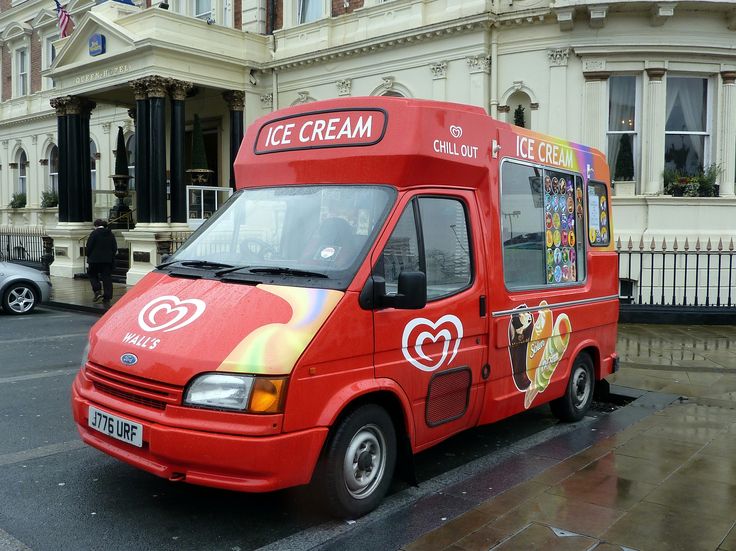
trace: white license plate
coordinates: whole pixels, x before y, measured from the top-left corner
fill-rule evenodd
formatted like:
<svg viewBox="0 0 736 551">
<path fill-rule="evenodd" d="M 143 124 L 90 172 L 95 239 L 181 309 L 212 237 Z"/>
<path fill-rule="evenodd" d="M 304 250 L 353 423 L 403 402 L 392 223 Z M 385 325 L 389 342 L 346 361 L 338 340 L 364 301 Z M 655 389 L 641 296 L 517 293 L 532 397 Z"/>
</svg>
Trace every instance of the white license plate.
<svg viewBox="0 0 736 551">
<path fill-rule="evenodd" d="M 95 430 L 114 438 L 138 447 L 142 447 L 143 426 L 139 424 L 100 410 L 90 405 L 88 413 L 88 426 Z"/>
</svg>

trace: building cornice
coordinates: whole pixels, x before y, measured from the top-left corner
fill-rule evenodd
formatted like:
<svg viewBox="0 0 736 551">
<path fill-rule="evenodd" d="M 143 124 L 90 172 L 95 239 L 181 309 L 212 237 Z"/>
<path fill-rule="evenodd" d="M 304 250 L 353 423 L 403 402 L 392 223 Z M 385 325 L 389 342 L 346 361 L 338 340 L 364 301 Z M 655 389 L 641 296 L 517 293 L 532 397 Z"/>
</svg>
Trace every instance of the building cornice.
<svg viewBox="0 0 736 551">
<path fill-rule="evenodd" d="M 406 30 L 381 36 L 376 38 L 355 42 L 345 45 L 289 57 L 262 64 L 259 69 L 279 71 L 310 65 L 328 62 L 336 60 L 395 47 L 402 47 L 447 36 L 489 30 L 497 18 L 489 12 L 485 13 L 463 18 Z"/>
<path fill-rule="evenodd" d="M 8 128 L 18 126 L 25 126 L 31 123 L 44 121 L 56 118 L 56 113 L 54 109 L 48 109 L 47 111 L 40 113 L 11 118 L 10 119 L 0 118 L 0 128 Z"/>
<path fill-rule="evenodd" d="M 582 57 L 590 57 L 609 58 L 620 56 L 625 56 L 630 59 L 632 55 L 650 56 L 658 55 L 671 57 L 675 56 L 679 59 L 698 57 L 719 58 L 723 57 L 733 61 L 734 53 L 732 47 L 723 47 L 704 44 L 700 45 L 690 43 L 686 45 L 664 45 L 660 43 L 643 43 L 639 42 L 626 44 L 620 41 L 616 42 L 604 43 L 598 41 L 594 44 L 586 43 L 575 43 L 570 44 L 576 55 Z"/>
</svg>

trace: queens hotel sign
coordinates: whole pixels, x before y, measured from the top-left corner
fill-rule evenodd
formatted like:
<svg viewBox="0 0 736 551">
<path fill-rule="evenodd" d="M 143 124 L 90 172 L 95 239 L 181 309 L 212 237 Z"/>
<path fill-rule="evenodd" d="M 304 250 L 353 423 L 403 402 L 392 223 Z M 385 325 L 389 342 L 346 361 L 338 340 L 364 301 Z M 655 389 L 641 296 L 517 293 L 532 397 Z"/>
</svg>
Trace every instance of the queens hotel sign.
<svg viewBox="0 0 736 551">
<path fill-rule="evenodd" d="M 131 68 L 129 64 L 124 64 L 88 73 L 74 78 L 74 84 L 81 84 L 108 78 L 111 77 L 129 72 Z"/>
</svg>

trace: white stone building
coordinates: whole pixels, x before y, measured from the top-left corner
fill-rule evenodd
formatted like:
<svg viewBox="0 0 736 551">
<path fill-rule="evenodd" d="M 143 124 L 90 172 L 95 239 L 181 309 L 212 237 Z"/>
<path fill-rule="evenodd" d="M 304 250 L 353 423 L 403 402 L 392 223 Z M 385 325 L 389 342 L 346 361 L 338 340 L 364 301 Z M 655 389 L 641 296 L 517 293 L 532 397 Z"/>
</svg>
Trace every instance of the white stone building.
<svg viewBox="0 0 736 551">
<path fill-rule="evenodd" d="M 482 105 L 494 117 L 583 143 L 607 152 L 615 181 L 614 230 L 624 243 L 678 238 L 728 243 L 736 236 L 736 99 L 733 94 L 736 80 L 736 2 L 703 0 L 689 2 L 533 0 L 171 0 L 168 4 L 128 5 L 111 0 L 98 4 L 74 0 L 67 6 L 77 24 L 71 36 L 57 41 L 56 14 L 39 0 L 0 1 L 0 37 L 2 43 L 0 127 L 0 225 L 44 225 L 55 238 L 58 255 L 51 272 L 68 276 L 84 267 L 76 245 L 88 230 L 88 220 L 58 220 L 57 208 L 41 208 L 42 193 L 58 181 L 59 118 L 67 111 L 51 108 L 51 99 L 72 97 L 96 104 L 89 114 L 91 175 L 78 181 L 92 188 L 93 215 L 105 215 L 110 204 L 117 126 L 123 126 L 137 176 L 142 171 L 134 145 L 138 122 L 128 115 L 133 107 L 163 111 L 143 139 L 160 147 L 150 174 L 153 204 L 169 188 L 182 188 L 182 161 L 188 169 L 191 120 L 195 112 L 203 122 L 214 183 L 227 188 L 232 158 L 244 125 L 279 107 L 340 96 L 397 95 Z M 165 212 L 139 218 L 136 229 L 124 234 L 136 256 L 127 280 L 134 282 L 157 262 L 168 231 L 185 227 L 180 219 L 172 225 L 171 208 L 163 197 Z M 717 166 L 717 197 L 672 197 L 680 192 L 692 195 L 708 192 L 707 183 L 665 187 L 663 176 L 666 167 L 693 176 Z M 14 192 L 26 192 L 26 207 L 9 208 Z"/>
</svg>

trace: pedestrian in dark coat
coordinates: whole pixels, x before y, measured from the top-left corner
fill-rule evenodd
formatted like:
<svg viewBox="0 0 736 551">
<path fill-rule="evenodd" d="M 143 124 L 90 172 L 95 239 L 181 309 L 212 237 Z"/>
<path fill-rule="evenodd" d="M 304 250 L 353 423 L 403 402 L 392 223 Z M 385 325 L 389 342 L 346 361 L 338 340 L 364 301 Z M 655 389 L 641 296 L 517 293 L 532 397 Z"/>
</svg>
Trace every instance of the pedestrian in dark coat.
<svg viewBox="0 0 736 551">
<path fill-rule="evenodd" d="M 117 244 L 114 234 L 107 226 L 107 222 L 98 218 L 94 223 L 94 227 L 87 241 L 86 248 L 88 267 L 88 273 L 94 295 L 94 303 L 102 302 L 108 307 L 112 296 L 112 282 L 111 275 L 115 256 L 117 252 Z"/>
</svg>

